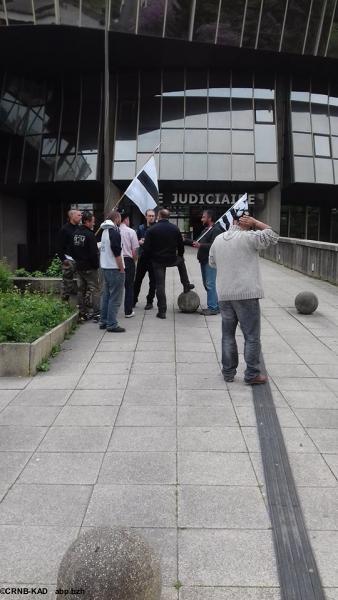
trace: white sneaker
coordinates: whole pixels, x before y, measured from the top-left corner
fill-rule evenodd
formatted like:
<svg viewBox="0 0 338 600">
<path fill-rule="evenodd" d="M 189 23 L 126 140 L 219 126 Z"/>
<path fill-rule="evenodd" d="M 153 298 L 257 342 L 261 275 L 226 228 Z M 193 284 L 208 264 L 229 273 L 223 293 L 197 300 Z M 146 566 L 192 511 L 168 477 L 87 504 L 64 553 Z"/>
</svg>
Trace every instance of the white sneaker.
<svg viewBox="0 0 338 600">
<path fill-rule="evenodd" d="M 131 318 L 135 316 L 135 312 L 133 310 L 132 313 L 128 314 L 125 314 L 125 318 Z"/>
</svg>

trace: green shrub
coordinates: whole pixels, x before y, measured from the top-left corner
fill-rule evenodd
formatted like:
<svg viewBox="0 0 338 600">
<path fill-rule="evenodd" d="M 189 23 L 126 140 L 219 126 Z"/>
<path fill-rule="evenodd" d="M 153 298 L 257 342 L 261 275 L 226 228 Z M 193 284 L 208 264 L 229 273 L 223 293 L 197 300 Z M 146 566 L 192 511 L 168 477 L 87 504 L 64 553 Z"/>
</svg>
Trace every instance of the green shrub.
<svg viewBox="0 0 338 600">
<path fill-rule="evenodd" d="M 19 268 L 14 271 L 14 276 L 17 277 L 30 277 L 31 275 L 29 271 L 28 271 L 24 268 Z"/>
<path fill-rule="evenodd" d="M 41 271 L 37 270 L 33 272 L 32 271 L 31 276 L 34 278 L 40 278 L 45 276 L 45 274 Z"/>
<path fill-rule="evenodd" d="M 61 277 L 62 275 L 62 265 L 61 261 L 58 256 L 55 255 L 47 269 L 46 268 L 45 275 L 48 277 Z"/>
<path fill-rule="evenodd" d="M 5 292 L 11 288 L 13 286 L 11 278 L 11 272 L 6 262 L 4 261 L 0 261 L 0 290 L 1 292 Z"/>
<path fill-rule="evenodd" d="M 52 296 L 39 293 L 24 292 L 23 294 L 16 290 L 10 291 L 0 292 L 0 342 L 32 342 L 45 333 L 69 317 L 75 310 L 68 305 Z"/>
</svg>

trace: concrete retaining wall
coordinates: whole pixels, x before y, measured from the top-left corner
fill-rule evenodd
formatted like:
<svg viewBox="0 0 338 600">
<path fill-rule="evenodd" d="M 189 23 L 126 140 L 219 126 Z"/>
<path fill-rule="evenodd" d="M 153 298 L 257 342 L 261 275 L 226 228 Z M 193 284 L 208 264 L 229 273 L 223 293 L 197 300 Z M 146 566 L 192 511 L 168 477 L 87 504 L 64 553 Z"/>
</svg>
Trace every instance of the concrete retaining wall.
<svg viewBox="0 0 338 600">
<path fill-rule="evenodd" d="M 77 321 L 78 317 L 77 311 L 76 313 L 32 343 L 0 343 L 0 376 L 31 376 L 35 374 L 37 370 L 37 366 L 45 359 L 49 357 L 53 347 L 62 343 L 66 335 Z"/>
<path fill-rule="evenodd" d="M 42 278 L 26 277 L 13 277 L 13 284 L 21 290 L 25 290 L 28 286 L 31 291 L 36 291 L 46 293 L 51 293 L 59 295 L 61 291 L 61 278 L 41 277 Z M 75 278 L 73 285 L 73 294 L 77 294 L 77 284 Z"/>
<path fill-rule="evenodd" d="M 267 250 L 260 252 L 261 256 L 312 277 L 320 279 L 338 285 L 338 244 L 291 238 L 285 238 L 281 237 L 277 245 L 271 246 Z"/>
</svg>

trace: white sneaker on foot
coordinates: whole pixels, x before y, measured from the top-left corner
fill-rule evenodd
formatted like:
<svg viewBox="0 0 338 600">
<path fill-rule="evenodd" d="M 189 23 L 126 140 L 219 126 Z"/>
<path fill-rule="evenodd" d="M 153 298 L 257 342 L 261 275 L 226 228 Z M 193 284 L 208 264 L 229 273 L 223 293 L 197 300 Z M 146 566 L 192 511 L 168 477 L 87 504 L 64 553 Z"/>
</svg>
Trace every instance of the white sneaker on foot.
<svg viewBox="0 0 338 600">
<path fill-rule="evenodd" d="M 132 313 L 128 314 L 125 314 L 125 318 L 131 318 L 135 316 L 135 312 L 133 310 Z"/>
</svg>

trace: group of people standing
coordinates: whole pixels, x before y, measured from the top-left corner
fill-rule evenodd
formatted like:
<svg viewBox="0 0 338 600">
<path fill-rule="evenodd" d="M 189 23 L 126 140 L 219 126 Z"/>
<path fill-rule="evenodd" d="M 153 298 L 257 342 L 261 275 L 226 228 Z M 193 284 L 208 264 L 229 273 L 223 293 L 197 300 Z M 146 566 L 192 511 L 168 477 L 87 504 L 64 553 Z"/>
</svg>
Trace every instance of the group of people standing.
<svg viewBox="0 0 338 600">
<path fill-rule="evenodd" d="M 153 302 L 156 293 L 158 308 L 157 318 L 166 319 L 167 306 L 165 288 L 165 275 L 167 267 L 178 267 L 184 293 L 195 287 L 190 283 L 183 256 L 184 252 L 183 238 L 178 228 L 169 221 L 169 211 L 160 208 L 157 217 L 153 209 L 146 212 L 146 223 L 139 226 L 136 233 L 130 226 L 129 215 L 113 210 L 101 225 L 102 235 L 100 243 L 94 232 L 95 216 L 89 211 L 70 210 L 68 214 L 69 220 L 60 233 L 59 256 L 62 262 L 63 275 L 62 298 L 68 300 L 73 288 L 73 278 L 77 277 L 79 311 L 81 320 L 92 319 L 99 322 L 100 328 L 117 333 L 126 331 L 118 323 L 117 317 L 124 291 L 124 311 L 126 319 L 135 316 L 133 309 L 137 302 L 143 279 L 148 272 L 149 278 L 149 288 L 145 310 L 153 309 Z"/>
<path fill-rule="evenodd" d="M 156 293 L 158 309 L 156 317 L 166 319 L 167 305 L 165 287 L 166 271 L 167 267 L 178 267 L 184 294 L 195 287 L 189 280 L 184 258 L 184 241 L 178 228 L 169 221 L 170 214 L 167 209 L 160 209 L 156 217 L 154 210 L 147 210 L 145 225 L 140 225 L 136 233 L 130 226 L 129 216 L 113 210 L 101 225 L 102 235 L 99 244 L 93 230 L 96 220 L 91 212 L 69 211 L 69 222 L 61 229 L 59 254 L 63 265 L 63 279 L 62 296 L 66 301 L 69 297 L 74 275 L 77 275 L 80 317 L 84 319 L 90 317 L 98 322 L 101 329 L 118 333 L 126 330 L 118 324 L 117 316 L 125 290 L 124 309 L 126 319 L 134 316 L 133 308 L 137 304 L 143 277 L 149 273 L 149 288 L 145 310 L 151 310 Z M 260 314 L 259 299 L 264 297 L 258 262 L 258 251 L 278 242 L 278 236 L 269 226 L 246 214 L 234 214 L 232 226 L 226 231 L 216 222 L 213 211 L 208 209 L 204 211 L 201 219 L 204 226 L 203 234 L 191 245 L 198 249 L 197 257 L 200 263 L 202 279 L 207 293 L 207 308 L 201 311 L 206 316 L 222 314 L 222 372 L 226 382 L 234 381 L 238 365 L 238 352 L 236 340 L 236 330 L 239 322 L 244 338 L 244 357 L 246 364 L 244 379 L 248 385 L 264 384 L 268 379 L 260 370 Z M 88 310 L 88 297 L 92 300 L 89 314 Z"/>
</svg>

